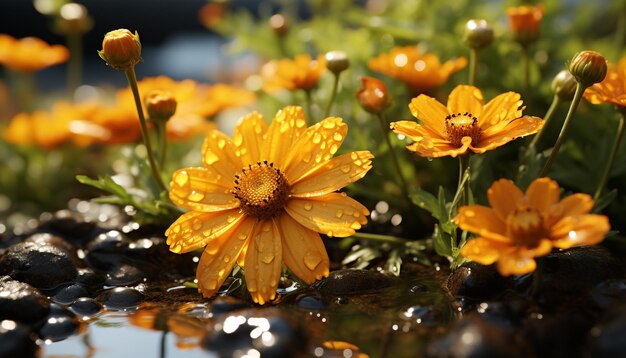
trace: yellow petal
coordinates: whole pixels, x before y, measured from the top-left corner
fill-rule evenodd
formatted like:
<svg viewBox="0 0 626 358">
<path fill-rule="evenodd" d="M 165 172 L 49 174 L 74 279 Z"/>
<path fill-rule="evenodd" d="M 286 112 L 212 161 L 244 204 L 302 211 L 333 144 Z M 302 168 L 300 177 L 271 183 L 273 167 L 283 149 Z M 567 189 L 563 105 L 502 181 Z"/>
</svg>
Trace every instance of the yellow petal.
<svg viewBox="0 0 626 358">
<path fill-rule="evenodd" d="M 284 167 L 284 162 L 290 152 L 294 150 L 294 144 L 298 138 L 306 129 L 306 120 L 303 109 L 297 106 L 290 106 L 284 108 L 277 113 L 269 127 L 266 134 L 266 138 L 261 149 L 261 157 L 273 163 L 280 168 Z"/>
<path fill-rule="evenodd" d="M 528 201 L 528 205 L 532 208 L 543 214 L 547 214 L 550 207 L 559 201 L 560 193 L 558 183 L 548 178 L 540 178 L 533 181 L 526 190 L 525 196 Z"/>
<path fill-rule="evenodd" d="M 220 211 L 235 208 L 239 206 L 239 201 L 231 194 L 232 184 L 227 182 L 219 175 L 212 171 L 202 167 L 190 167 L 176 171 L 170 184 L 170 189 L 169 196 L 173 203 L 188 210 L 208 212 Z"/>
<path fill-rule="evenodd" d="M 302 178 L 298 182 L 292 183 L 291 196 L 296 197 L 309 197 L 318 196 L 330 193 L 342 188 L 362 178 L 371 168 L 371 160 L 374 156 L 368 151 L 359 151 L 357 152 L 347 153 L 331 160 L 319 166 Z"/>
<path fill-rule="evenodd" d="M 562 219 L 551 228 L 550 233 L 550 237 L 553 241 L 553 246 L 564 249 L 576 246 L 587 245 L 594 245 L 603 241 L 606 235 L 610 229 L 610 225 L 607 217 L 603 215 L 588 214 L 584 215 L 569 216 Z"/>
<path fill-rule="evenodd" d="M 439 134 L 440 137 L 446 137 L 445 117 L 449 114 L 445 106 L 433 98 L 423 94 L 422 94 L 412 100 L 409 106 L 411 114 L 422 122 L 424 126 Z"/>
<path fill-rule="evenodd" d="M 504 276 L 517 275 L 526 274 L 532 272 L 536 269 L 536 262 L 533 257 L 521 254 L 515 253 L 516 254 L 504 255 L 498 260 L 497 267 L 499 273 Z"/>
<path fill-rule="evenodd" d="M 289 215 L 281 215 L 276 221 L 282 238 L 283 258 L 286 266 L 298 277 L 308 284 L 327 276 L 329 273 L 329 259 L 324 245 L 319 234 L 306 228 L 297 222 Z"/>
<path fill-rule="evenodd" d="M 489 239 L 506 242 L 510 242 L 510 239 L 505 236 L 506 230 L 505 224 L 496 214 L 492 208 L 479 205 L 472 205 L 468 206 L 462 206 L 454 220 L 455 222 L 462 230 L 470 232 Z"/>
<path fill-rule="evenodd" d="M 286 159 L 282 168 L 286 176 L 290 183 L 294 183 L 298 181 L 309 172 L 313 170 L 318 166 L 331 159 L 342 144 L 347 134 L 348 128 L 341 118 L 330 117 L 308 128 L 297 140 L 288 154 Z"/>
<path fill-rule="evenodd" d="M 461 249 L 461 255 L 471 260 L 479 263 L 483 265 L 490 265 L 497 261 L 503 248 L 507 248 L 511 246 L 505 242 L 492 240 L 482 237 L 478 237 L 467 242 Z"/>
<path fill-rule="evenodd" d="M 198 288 L 204 297 L 212 297 L 222 285 L 224 281 L 229 275 L 241 252 L 246 245 L 246 242 L 252 233 L 256 218 L 247 217 L 231 227 L 228 231 L 224 233 L 213 241 L 204 251 L 200 259 L 197 269 L 196 276 L 198 280 Z"/>
<path fill-rule="evenodd" d="M 546 222 L 545 227 L 551 227 L 563 218 L 570 216 L 575 216 L 589 213 L 594 205 L 594 202 L 590 195 L 581 193 L 577 193 L 564 198 L 557 204 L 550 207 L 547 217 L 545 218 Z"/>
<path fill-rule="evenodd" d="M 205 140 L 202 147 L 203 165 L 220 175 L 226 180 L 234 180 L 235 174 L 243 168 L 243 166 L 240 158 L 235 155 L 235 146 L 227 136 L 218 130 L 212 130 Z"/>
<path fill-rule="evenodd" d="M 482 114 L 484 100 L 481 91 L 475 87 L 467 85 L 458 85 L 450 94 L 448 99 L 447 106 L 448 112 L 452 114 L 468 112 L 479 119 Z"/>
<path fill-rule="evenodd" d="M 438 139 L 447 141 L 447 137 L 442 137 L 442 135 L 417 123 L 413 121 L 400 121 L 396 122 L 392 122 L 390 125 L 391 129 L 396 133 L 404 135 L 413 140 L 418 142 L 428 138 Z"/>
<path fill-rule="evenodd" d="M 275 298 L 278 285 L 282 269 L 282 256 L 281 237 L 276 224 L 271 220 L 267 220 L 256 223 L 253 234 L 248 243 L 244 267 L 246 284 L 253 301 L 261 305 Z"/>
<path fill-rule="evenodd" d="M 489 150 L 492 150 L 509 142 L 518 138 L 533 134 L 540 130 L 545 122 L 539 117 L 526 116 L 512 121 L 511 123 L 501 122 L 487 129 L 480 138 L 479 143 L 472 147 L 472 150 L 477 153 L 481 154 Z"/>
<path fill-rule="evenodd" d="M 494 98 L 485 105 L 482 115 L 478 119 L 479 128 L 480 127 L 484 129 L 497 123 L 502 122 L 510 122 L 513 120 L 522 116 L 522 112 L 520 109 L 523 103 L 520 94 L 513 92 L 507 92 L 502 94 L 501 94 Z"/>
<path fill-rule="evenodd" d="M 366 216 L 370 214 L 366 207 L 349 197 L 344 193 L 331 193 L 323 196 L 306 199 L 294 198 L 289 200 L 285 208 L 286 212 L 300 224 L 314 231 L 325 234 L 330 237 L 334 236 L 341 237 L 351 236 L 367 222 Z"/>
<path fill-rule="evenodd" d="M 507 179 L 500 179 L 492 184 L 487 193 L 489 202 L 498 218 L 504 223 L 507 219 L 508 215 L 516 209 L 518 202 L 522 199 L 523 194 L 519 188 L 511 181 Z"/>
<path fill-rule="evenodd" d="M 263 137 L 267 130 L 267 125 L 265 120 L 262 115 L 257 112 L 252 112 L 241 119 L 239 123 L 235 128 L 233 134 L 232 141 L 236 148 L 235 154 L 241 158 L 242 163 L 255 163 L 261 160 L 261 149 L 263 141 Z"/>
<path fill-rule="evenodd" d="M 470 146 L 472 141 L 471 137 L 463 137 L 461 140 L 461 147 L 454 146 L 449 141 L 436 139 L 426 138 L 420 142 L 416 142 L 411 144 L 406 147 L 407 149 L 416 153 L 423 157 L 434 158 L 438 158 L 446 156 L 450 156 L 455 157 L 462 154 L 465 154 Z"/>
<path fill-rule="evenodd" d="M 166 230 L 165 234 L 167 238 L 166 242 L 170 247 L 170 251 L 177 253 L 182 253 L 189 252 L 209 244 L 212 240 L 226 232 L 231 226 L 236 224 L 243 217 L 238 208 L 224 211 L 208 213 L 194 211 L 183 214 Z"/>
</svg>

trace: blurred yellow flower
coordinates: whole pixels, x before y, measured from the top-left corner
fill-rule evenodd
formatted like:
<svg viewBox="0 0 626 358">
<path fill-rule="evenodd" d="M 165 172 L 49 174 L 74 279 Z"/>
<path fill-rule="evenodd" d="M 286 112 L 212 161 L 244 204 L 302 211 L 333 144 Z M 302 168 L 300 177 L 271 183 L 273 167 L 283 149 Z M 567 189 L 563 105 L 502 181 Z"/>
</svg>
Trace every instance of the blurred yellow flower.
<svg viewBox="0 0 626 358">
<path fill-rule="evenodd" d="M 346 137 L 347 125 L 339 118 L 330 117 L 307 129 L 302 107 L 287 107 L 277 113 L 269 126 L 257 111 L 244 117 L 235 129 L 232 138 L 216 130 L 210 133 L 202 146 L 203 167 L 193 167 L 181 169 L 174 173 L 170 186 L 170 199 L 177 205 L 190 210 L 173 223 L 165 233 L 171 251 L 178 253 L 188 252 L 206 246 L 197 269 L 198 289 L 206 298 L 214 295 L 237 263 L 244 268 L 247 287 L 254 301 L 261 304 L 274 299 L 284 263 L 294 274 L 309 284 L 329 274 L 329 259 L 319 233 L 340 237 L 350 236 L 367 223 L 368 210 L 356 201 L 336 191 L 362 178 L 371 168 L 372 154 L 368 151 L 351 152 L 332 158 Z"/>
<path fill-rule="evenodd" d="M 433 98 L 423 94 L 413 99 L 409 106 L 411 113 L 423 123 L 419 124 L 413 121 L 401 121 L 391 123 L 391 127 L 396 133 L 405 135 L 416 142 L 406 146 L 409 150 L 415 152 L 421 156 L 433 158 L 447 156 L 455 157 L 460 154 L 464 154 L 469 150 L 475 153 L 482 153 L 496 148 L 517 138 L 536 133 L 543 126 L 542 118 L 526 116 L 522 117 L 523 108 L 519 93 L 507 92 L 496 97 L 484 106 L 483 94 L 478 88 L 467 85 L 459 85 L 451 93 L 448 98 L 447 107 Z"/>
<path fill-rule="evenodd" d="M 497 269 L 503 275 L 531 273 L 536 267 L 535 257 L 547 255 L 553 248 L 567 249 L 576 246 L 598 244 L 611 228 L 607 216 L 590 214 L 594 202 L 588 194 L 574 194 L 559 200 L 560 194 L 558 183 L 548 178 L 539 178 L 532 182 L 524 193 L 509 180 L 504 179 L 494 182 L 487 193 L 491 207 L 475 205 L 461 207 L 454 222 L 462 229 L 479 236 L 469 241 L 461 250 L 461 255 L 481 264 L 488 265 L 497 262 Z"/>
<path fill-rule="evenodd" d="M 63 45 L 49 45 L 41 39 L 31 37 L 23 38 L 18 40 L 9 35 L 4 34 L 0 34 L 0 64 L 11 70 L 23 72 L 34 72 L 55 65 L 65 62 L 69 57 L 69 51 Z"/>
<path fill-rule="evenodd" d="M 539 36 L 539 29 L 544 13 L 544 7 L 542 4 L 537 6 L 527 6 L 511 7 L 506 10 L 509 20 L 510 26 L 514 40 L 524 45 L 531 43 L 537 40 Z"/>
<path fill-rule="evenodd" d="M 268 92 L 273 92 L 280 89 L 294 90 L 299 89 L 308 90 L 316 86 L 321 75 L 325 70 L 325 58 L 321 55 L 314 61 L 309 54 L 297 55 L 294 59 L 284 59 L 271 61 L 265 64 L 261 70 L 261 74 L 264 84 L 264 89 Z"/>
<path fill-rule="evenodd" d="M 602 82 L 597 83 L 586 89 L 584 96 L 588 101 L 594 104 L 602 104 L 609 103 L 621 107 L 626 107 L 626 57 L 621 59 L 617 65 L 609 64 L 606 76 Z"/>
<path fill-rule="evenodd" d="M 463 57 L 447 61 L 441 64 L 437 56 L 431 53 L 421 53 L 416 46 L 407 46 L 403 47 L 394 47 L 390 53 L 382 54 L 375 58 L 369 60 L 368 64 L 370 69 L 376 72 L 382 73 L 401 81 L 407 84 L 414 94 L 427 93 L 445 83 L 451 75 L 459 71 L 467 65 L 467 60 Z"/>
</svg>

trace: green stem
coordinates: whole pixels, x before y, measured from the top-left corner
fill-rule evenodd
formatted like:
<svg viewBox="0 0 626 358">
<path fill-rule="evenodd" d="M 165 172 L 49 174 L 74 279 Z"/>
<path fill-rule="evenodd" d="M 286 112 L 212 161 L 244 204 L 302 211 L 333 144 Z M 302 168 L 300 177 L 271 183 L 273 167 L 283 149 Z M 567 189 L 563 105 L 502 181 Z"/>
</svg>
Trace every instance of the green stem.
<svg viewBox="0 0 626 358">
<path fill-rule="evenodd" d="M 309 125 L 316 122 L 313 121 L 312 110 L 312 101 L 311 90 L 309 89 L 304 89 L 305 95 L 306 111 L 307 121 L 306 121 L 308 125 Z"/>
<path fill-rule="evenodd" d="M 71 97 L 72 96 L 82 81 L 83 61 L 82 54 L 82 38 L 81 34 L 75 33 L 71 33 L 67 35 L 67 42 L 70 53 L 70 57 L 68 65 L 67 79 L 68 91 Z"/>
<path fill-rule="evenodd" d="M 37 91 L 35 78 L 33 72 L 15 72 L 16 76 L 16 95 L 20 111 L 27 112 L 31 112 L 35 110 L 35 100 L 37 96 Z"/>
<path fill-rule="evenodd" d="M 586 87 L 579 82 L 577 85 L 574 97 L 571 103 L 560 133 L 558 138 L 546 163 L 539 176 L 541 177 L 545 177 L 550 169 L 556 157 L 565 138 L 577 108 L 581 100 Z"/>
<path fill-rule="evenodd" d="M 478 64 L 479 50 L 474 48 L 470 48 L 469 65 L 469 85 L 474 86 L 475 86 L 477 69 Z"/>
<path fill-rule="evenodd" d="M 131 66 L 129 69 L 125 70 L 125 73 L 133 94 L 139 118 L 142 137 L 146 149 L 149 162 L 153 175 L 159 186 L 162 190 L 167 192 L 168 190 L 161 177 L 159 169 L 155 160 L 151 145 L 146 122 L 143 111 L 141 100 L 138 89 L 134 66 Z"/>
<path fill-rule="evenodd" d="M 339 83 L 340 75 L 340 73 L 334 75 L 334 80 L 332 89 L 330 97 L 325 110 L 324 117 L 326 119 L 329 115 L 336 96 L 337 91 Z"/>
<path fill-rule="evenodd" d="M 402 194 L 410 203 L 408 185 L 406 180 L 402 172 L 397 155 L 392 146 L 391 141 L 389 137 L 389 125 L 386 120 L 382 111 L 377 114 L 378 120 L 389 151 L 391 157 L 401 183 Z"/>
<path fill-rule="evenodd" d="M 607 182 L 617 154 L 623 134 L 626 111 L 620 109 L 620 116 L 615 138 L 612 146 L 610 155 L 599 183 L 596 189 L 594 196 L 594 200 L 597 201 L 602 194 Z"/>
<path fill-rule="evenodd" d="M 159 148 L 159 166 L 162 170 L 164 169 L 167 152 L 167 141 L 166 122 L 160 120 L 155 124 L 158 132 Z"/>
<path fill-rule="evenodd" d="M 468 153 L 460 156 L 459 186 L 456 191 L 462 190 L 463 194 L 461 205 L 469 205 L 470 193 L 470 182 L 469 178 L 463 182 L 463 179 L 467 172 L 469 175 L 470 165 L 469 167 L 470 159 L 470 154 Z"/>
<path fill-rule="evenodd" d="M 524 92 L 525 96 L 529 96 L 530 94 L 530 59 L 529 46 L 527 45 L 522 45 L 523 56 L 524 60 Z"/>
<path fill-rule="evenodd" d="M 375 234 L 371 233 L 355 232 L 351 237 L 359 239 L 366 239 L 364 240 L 383 242 L 394 244 L 400 244 L 404 245 L 408 242 L 407 240 L 399 237 L 387 235 Z"/>
<path fill-rule="evenodd" d="M 557 107 L 560 105 L 561 101 L 560 97 L 555 94 L 553 100 L 549 108 L 544 117 L 543 125 L 539 132 L 534 136 L 528 148 L 536 148 L 537 144 L 539 143 L 540 139 L 545 132 L 545 130 L 553 116 Z"/>
</svg>

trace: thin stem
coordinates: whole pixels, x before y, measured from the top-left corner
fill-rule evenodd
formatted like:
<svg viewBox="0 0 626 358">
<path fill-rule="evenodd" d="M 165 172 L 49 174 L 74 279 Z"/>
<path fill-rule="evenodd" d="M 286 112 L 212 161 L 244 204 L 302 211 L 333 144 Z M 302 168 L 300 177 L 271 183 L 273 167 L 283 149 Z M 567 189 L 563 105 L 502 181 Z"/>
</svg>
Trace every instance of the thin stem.
<svg viewBox="0 0 626 358">
<path fill-rule="evenodd" d="M 408 241 L 405 239 L 399 237 L 387 235 L 375 234 L 371 233 L 355 232 L 352 236 L 353 238 L 362 239 L 373 241 L 384 242 L 394 244 L 406 244 Z"/>
<path fill-rule="evenodd" d="M 312 113 L 312 101 L 311 90 L 309 89 L 304 89 L 305 95 L 306 112 L 307 120 L 307 124 L 309 124 L 314 123 Z"/>
<path fill-rule="evenodd" d="M 586 88 L 583 84 L 577 82 L 577 85 L 574 97 L 572 101 L 558 138 L 546 163 L 539 176 L 541 177 L 545 177 L 550 169 L 557 155 L 564 140 L 568 131 L 575 112 L 582 98 L 584 92 Z"/>
<path fill-rule="evenodd" d="M 159 166 L 162 170 L 164 169 L 167 152 L 167 139 L 166 122 L 159 119 L 156 123 L 156 125 L 159 143 Z"/>
<path fill-rule="evenodd" d="M 409 194 L 408 185 L 403 175 L 396 153 L 393 148 L 391 141 L 389 137 L 389 125 L 386 120 L 384 116 L 383 112 L 378 112 L 377 115 L 381 129 L 394 165 L 401 183 L 401 187 L 402 193 L 405 198 L 410 201 Z"/>
<path fill-rule="evenodd" d="M 470 48 L 469 65 L 469 85 L 474 86 L 475 86 L 477 69 L 478 64 L 479 50 L 474 48 Z"/>
<path fill-rule="evenodd" d="M 620 111 L 620 116 L 615 138 L 612 146 L 610 155 L 601 178 L 594 195 L 594 200 L 596 201 L 599 199 L 603 192 L 607 182 L 616 157 L 617 152 L 619 148 L 621 140 L 623 136 L 624 124 L 626 113 L 624 110 Z"/>
<path fill-rule="evenodd" d="M 470 193 L 470 182 L 469 178 L 467 180 L 463 180 L 463 179 L 467 172 L 469 177 L 469 172 L 470 168 L 469 164 L 470 162 L 470 154 L 468 153 L 460 156 L 460 163 L 459 184 L 459 188 L 456 190 L 461 190 L 462 187 L 463 194 L 462 201 L 461 200 L 462 205 L 469 205 Z"/>
<path fill-rule="evenodd" d="M 522 45 L 523 56 L 524 60 L 524 93 L 527 97 L 530 93 L 530 59 L 529 46 L 527 45 Z"/>
<path fill-rule="evenodd" d="M 560 97 L 555 94 L 553 100 L 549 108 L 544 117 L 543 125 L 539 132 L 534 136 L 528 148 L 536 148 L 537 144 L 539 143 L 540 139 L 545 132 L 545 130 L 553 116 L 557 107 L 560 105 L 561 101 Z"/>
<path fill-rule="evenodd" d="M 329 115 L 336 96 L 337 91 L 339 83 L 340 75 L 340 73 L 336 73 L 338 74 L 334 74 L 334 80 L 332 89 L 330 97 L 325 110 L 324 117 L 326 119 Z"/>
<path fill-rule="evenodd" d="M 147 154 L 152 173 L 155 179 L 162 190 L 167 192 L 168 190 L 161 177 L 159 169 L 155 160 L 151 145 L 146 122 L 143 111 L 141 100 L 138 89 L 134 67 L 132 66 L 124 72 L 125 73 L 133 94 L 139 118 L 142 138 L 147 151 Z"/>
<path fill-rule="evenodd" d="M 70 53 L 70 57 L 68 65 L 67 79 L 68 91 L 71 97 L 74 95 L 74 91 L 78 88 L 82 80 L 83 63 L 82 52 L 82 36 L 78 33 L 71 33 L 67 35 L 67 42 Z"/>
</svg>

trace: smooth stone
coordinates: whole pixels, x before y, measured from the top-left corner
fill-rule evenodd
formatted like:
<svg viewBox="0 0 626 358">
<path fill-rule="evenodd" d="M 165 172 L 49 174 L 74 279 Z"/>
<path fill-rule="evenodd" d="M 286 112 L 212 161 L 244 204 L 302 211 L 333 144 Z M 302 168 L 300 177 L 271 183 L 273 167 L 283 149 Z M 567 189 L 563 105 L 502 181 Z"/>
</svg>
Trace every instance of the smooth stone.
<svg viewBox="0 0 626 358">
<path fill-rule="evenodd" d="M 73 314 L 72 316 L 64 315 L 50 315 L 39 330 L 39 334 L 42 339 L 54 342 L 63 340 L 77 333 L 81 325 L 77 318 Z"/>
<path fill-rule="evenodd" d="M 78 316 L 85 317 L 92 317 L 98 315 L 102 310 L 102 305 L 92 298 L 83 297 L 76 300 L 69 306 L 69 310 Z"/>
<path fill-rule="evenodd" d="M 89 240 L 96 230 L 96 223 L 85 221 L 83 216 L 68 210 L 61 210 L 54 213 L 51 218 L 42 224 L 39 229 L 48 232 L 61 236 L 74 244 L 82 244 L 86 241 Z"/>
<path fill-rule="evenodd" d="M 296 305 L 300 308 L 308 310 L 323 310 L 327 308 L 328 304 L 321 295 L 315 293 L 310 294 L 301 294 L 296 297 Z"/>
<path fill-rule="evenodd" d="M 144 280 L 145 274 L 141 270 L 134 266 L 123 264 L 114 268 L 107 274 L 106 285 L 111 286 L 130 286 L 135 285 Z"/>
<path fill-rule="evenodd" d="M 97 289 L 102 288 L 106 280 L 105 274 L 96 273 L 92 269 L 88 268 L 78 268 L 78 274 L 75 280 L 76 283 L 79 283 L 93 289 Z"/>
<path fill-rule="evenodd" d="M 104 307 L 110 310 L 124 310 L 135 309 L 142 303 L 144 299 L 144 295 L 136 289 L 128 287 L 117 287 L 112 289 L 111 289 L 104 292 L 102 301 Z"/>
<path fill-rule="evenodd" d="M 447 279 L 444 286 L 453 296 L 461 296 L 475 298 L 488 298 L 496 295 L 512 285 L 513 281 L 509 278 L 505 278 L 501 276 L 493 265 L 485 266 L 472 262 L 453 271 Z"/>
<path fill-rule="evenodd" d="M 38 356 L 39 347 L 36 342 L 37 336 L 33 333 L 29 327 L 21 323 L 10 320 L 0 320 L 0 357 L 7 358 L 28 358 Z"/>
<path fill-rule="evenodd" d="M 82 297 L 89 297 L 91 294 L 88 288 L 81 284 L 75 283 L 62 288 L 57 291 L 51 298 L 52 301 L 58 304 L 67 305 L 71 304 L 76 300 Z"/>
<path fill-rule="evenodd" d="M 392 286 L 399 281 L 396 277 L 389 276 L 376 271 L 357 269 L 344 269 L 331 272 L 329 276 L 311 286 L 313 288 L 317 290 L 321 293 L 336 296 L 372 292 Z"/>
<path fill-rule="evenodd" d="M 244 301 L 234 297 L 230 296 L 218 296 L 212 302 L 209 309 L 211 313 L 214 317 L 220 315 L 237 311 L 249 308 L 251 306 Z"/>
<path fill-rule="evenodd" d="M 35 288 L 25 283 L 13 280 L 9 276 L 5 276 L 0 279 L 0 317 L 21 322 L 27 324 L 33 324 L 43 319 L 49 313 L 50 305 L 48 299 Z"/>
<path fill-rule="evenodd" d="M 122 234 L 116 230 L 110 230 L 110 231 L 100 234 L 87 244 L 85 251 L 85 260 L 90 267 L 94 269 L 107 271 L 120 265 L 123 257 L 122 253 L 126 244 L 123 240 Z"/>
<path fill-rule="evenodd" d="M 30 242 L 42 245 L 51 245 L 56 247 L 64 251 L 75 259 L 77 258 L 75 254 L 76 252 L 76 248 L 72 244 L 65 240 L 61 237 L 47 233 L 36 233 L 26 238 L 23 242 Z"/>
</svg>

